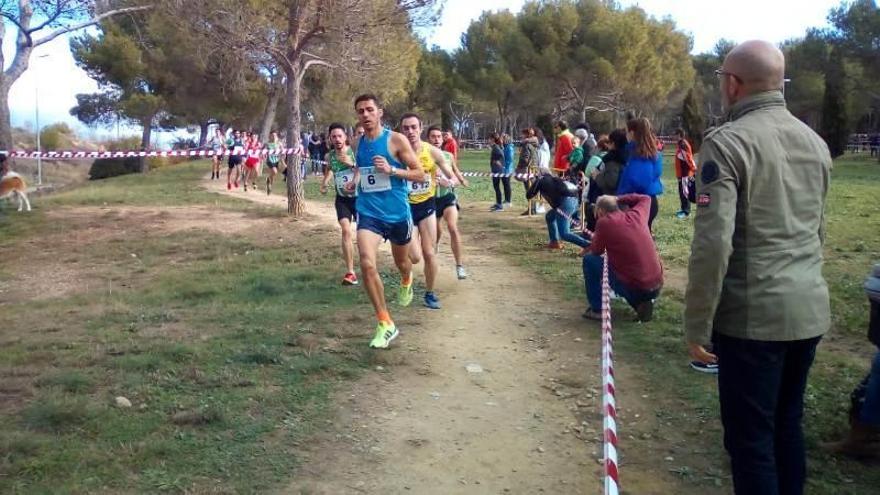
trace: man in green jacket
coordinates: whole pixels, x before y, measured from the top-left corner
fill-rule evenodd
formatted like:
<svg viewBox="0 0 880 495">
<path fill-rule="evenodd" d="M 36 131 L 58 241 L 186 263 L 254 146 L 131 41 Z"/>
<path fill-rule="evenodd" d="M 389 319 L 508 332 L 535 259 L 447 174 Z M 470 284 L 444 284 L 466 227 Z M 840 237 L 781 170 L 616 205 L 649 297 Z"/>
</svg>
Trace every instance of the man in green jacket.
<svg viewBox="0 0 880 495">
<path fill-rule="evenodd" d="M 821 273 L 825 205 L 832 163 L 827 146 L 818 135 L 788 112 L 781 90 L 784 76 L 784 55 L 774 45 L 761 41 L 748 41 L 731 50 L 718 72 L 726 122 L 706 135 L 700 155 L 697 185 L 697 210 L 685 301 L 685 331 L 691 357 L 703 363 L 718 362 L 718 386 L 725 447 L 730 455 L 735 493 L 753 495 L 802 494 L 806 473 L 802 428 L 803 396 L 817 344 L 830 325 L 829 291 Z M 705 350 L 711 341 L 714 355 Z"/>
</svg>

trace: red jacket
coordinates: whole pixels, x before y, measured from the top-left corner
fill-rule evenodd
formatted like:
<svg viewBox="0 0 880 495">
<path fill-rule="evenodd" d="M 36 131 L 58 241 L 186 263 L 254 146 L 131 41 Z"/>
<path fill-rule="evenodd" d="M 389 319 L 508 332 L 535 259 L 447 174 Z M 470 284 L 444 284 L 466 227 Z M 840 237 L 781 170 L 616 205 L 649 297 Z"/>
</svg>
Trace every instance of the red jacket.
<svg viewBox="0 0 880 495">
<path fill-rule="evenodd" d="M 574 148 L 572 141 L 572 134 L 567 130 L 560 132 L 556 140 L 554 164 L 553 165 L 553 169 L 560 171 L 567 171 L 569 167 L 568 157 Z"/>
<path fill-rule="evenodd" d="M 608 214 L 597 220 L 590 247 L 591 253 L 598 255 L 607 252 L 609 267 L 619 281 L 630 288 L 645 291 L 659 289 L 663 283 L 663 268 L 647 223 L 649 218 L 651 199 L 647 196 L 636 193 L 618 197 L 618 203 L 621 207 L 630 206 Z"/>
<path fill-rule="evenodd" d="M 681 139 L 678 143 L 675 155 L 675 172 L 678 179 L 695 176 L 696 167 L 691 146 L 686 139 Z"/>
<path fill-rule="evenodd" d="M 450 139 L 442 143 L 442 149 L 447 152 L 451 154 L 454 158 L 458 159 L 458 146 L 456 140 L 453 138 Z"/>
</svg>

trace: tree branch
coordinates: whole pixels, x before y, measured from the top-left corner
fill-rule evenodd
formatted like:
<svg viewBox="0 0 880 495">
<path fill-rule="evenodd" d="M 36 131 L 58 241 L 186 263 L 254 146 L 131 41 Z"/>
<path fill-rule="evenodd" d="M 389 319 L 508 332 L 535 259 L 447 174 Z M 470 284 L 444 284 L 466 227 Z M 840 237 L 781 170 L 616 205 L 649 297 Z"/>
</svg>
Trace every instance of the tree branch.
<svg viewBox="0 0 880 495">
<path fill-rule="evenodd" d="M 116 15 L 133 12 L 147 10 L 153 7 L 149 5 L 144 6 L 130 7 L 111 10 L 98 15 L 91 19 L 80 23 L 58 29 L 40 40 L 35 41 L 31 41 L 31 46 L 36 47 L 51 41 L 60 36 L 89 26 L 94 25 L 105 19 Z"/>
</svg>

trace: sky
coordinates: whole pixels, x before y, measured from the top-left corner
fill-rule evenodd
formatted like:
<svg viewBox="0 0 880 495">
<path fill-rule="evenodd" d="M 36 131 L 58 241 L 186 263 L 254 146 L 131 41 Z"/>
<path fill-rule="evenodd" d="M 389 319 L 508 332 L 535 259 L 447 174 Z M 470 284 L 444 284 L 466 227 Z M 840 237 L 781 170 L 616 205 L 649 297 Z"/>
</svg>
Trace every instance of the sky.
<svg viewBox="0 0 880 495">
<path fill-rule="evenodd" d="M 694 53 L 710 51 L 718 40 L 724 38 L 739 42 L 751 39 L 763 39 L 775 42 L 802 36 L 808 27 L 821 27 L 827 25 L 826 17 L 829 10 L 840 4 L 840 0 L 739 0 L 732 2 L 713 0 L 620 0 L 624 7 L 638 5 L 656 18 L 670 16 L 681 30 L 690 34 L 694 41 Z M 75 94 L 97 92 L 97 84 L 76 66 L 70 53 L 68 37 L 64 36 L 34 50 L 30 67 L 11 89 L 9 100 L 13 125 L 33 124 L 35 120 L 35 93 L 39 93 L 40 124 L 44 126 L 53 122 L 65 121 L 85 134 L 97 132 L 87 129 L 68 113 L 76 103 Z M 460 46 L 460 37 L 472 20 L 476 19 L 485 10 L 508 9 L 517 13 L 525 0 L 447 0 L 440 25 L 425 33 L 428 43 L 451 51 Z M 2 45 L 8 65 L 11 61 L 13 29 L 8 28 Z M 100 134 L 109 134 L 109 130 L 101 130 Z M 136 133 L 136 129 L 129 129 L 128 133 Z"/>
</svg>

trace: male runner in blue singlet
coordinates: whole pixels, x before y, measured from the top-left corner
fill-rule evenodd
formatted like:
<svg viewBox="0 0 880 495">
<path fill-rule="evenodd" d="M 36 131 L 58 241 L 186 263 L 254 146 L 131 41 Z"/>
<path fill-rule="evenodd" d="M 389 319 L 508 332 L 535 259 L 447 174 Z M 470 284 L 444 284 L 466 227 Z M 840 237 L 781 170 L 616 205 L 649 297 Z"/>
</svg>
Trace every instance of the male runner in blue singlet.
<svg viewBox="0 0 880 495">
<path fill-rule="evenodd" d="M 357 239 L 363 284 L 374 307 L 378 321 L 376 332 L 370 344 L 371 348 L 388 348 L 390 343 L 399 333 L 387 309 L 384 294 L 384 286 L 377 269 L 377 252 L 380 244 L 384 239 L 391 242 L 392 254 L 401 276 L 401 286 L 397 302 L 402 306 L 410 305 L 413 297 L 412 282 L 412 263 L 408 257 L 413 225 L 408 199 L 409 187 L 407 181 L 421 182 L 426 180 L 425 173 L 406 137 L 381 126 L 383 111 L 378 99 L 374 95 L 364 94 L 354 100 L 359 123 L 364 129 L 364 134 L 359 140 L 356 152 L 356 163 L 359 170 L 358 197 L 356 205 L 359 217 Z"/>
</svg>

